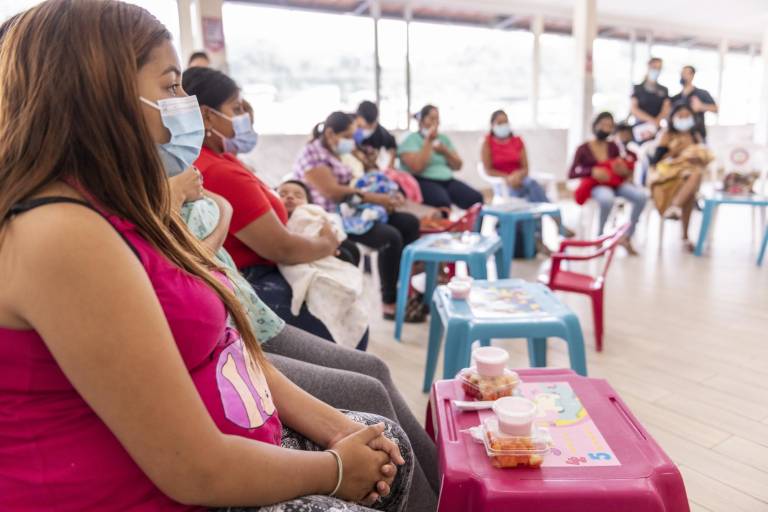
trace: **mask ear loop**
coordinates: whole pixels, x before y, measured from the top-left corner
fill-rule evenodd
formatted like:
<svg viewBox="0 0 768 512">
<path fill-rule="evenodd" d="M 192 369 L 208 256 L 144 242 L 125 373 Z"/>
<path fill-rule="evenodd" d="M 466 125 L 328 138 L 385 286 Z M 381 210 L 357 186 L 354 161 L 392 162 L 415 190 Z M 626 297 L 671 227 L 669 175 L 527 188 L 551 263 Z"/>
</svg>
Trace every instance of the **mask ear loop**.
<svg viewBox="0 0 768 512">
<path fill-rule="evenodd" d="M 139 99 L 146 104 L 158 110 L 158 111 L 162 111 L 161 107 L 154 102 L 151 101 L 146 99 L 145 98 L 140 96 Z"/>
</svg>

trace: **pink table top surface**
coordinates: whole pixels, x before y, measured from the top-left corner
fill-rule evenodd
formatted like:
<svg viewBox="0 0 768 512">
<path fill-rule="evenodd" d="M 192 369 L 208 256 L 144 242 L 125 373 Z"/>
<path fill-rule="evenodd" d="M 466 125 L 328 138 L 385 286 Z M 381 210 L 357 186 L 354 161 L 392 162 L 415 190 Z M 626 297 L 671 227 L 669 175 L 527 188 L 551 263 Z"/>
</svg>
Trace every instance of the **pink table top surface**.
<svg viewBox="0 0 768 512">
<path fill-rule="evenodd" d="M 501 510 L 481 507 L 502 503 L 525 505 L 544 503 L 558 508 L 541 508 L 545 510 L 689 511 L 680 472 L 606 381 L 582 377 L 569 370 L 551 369 L 518 370 L 523 383 L 522 394 L 537 401 L 543 413 L 536 422 L 550 429 L 553 445 L 540 468 L 497 469 L 492 466 L 482 445 L 472 440 L 466 430 L 479 424 L 488 412 L 459 411 L 453 404 L 452 400 L 469 400 L 458 381 L 448 380 L 436 382 L 431 393 L 428 429 L 435 428 L 443 483 L 440 511 L 467 510 Z M 578 507 L 567 506 L 568 502 L 579 503 Z"/>
</svg>

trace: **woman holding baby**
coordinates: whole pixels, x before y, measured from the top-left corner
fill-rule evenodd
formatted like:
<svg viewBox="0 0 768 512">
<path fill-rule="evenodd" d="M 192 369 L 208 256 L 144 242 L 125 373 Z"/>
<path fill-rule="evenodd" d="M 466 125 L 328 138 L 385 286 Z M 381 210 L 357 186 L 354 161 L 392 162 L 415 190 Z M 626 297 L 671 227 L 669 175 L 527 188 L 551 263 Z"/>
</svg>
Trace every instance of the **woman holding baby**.
<svg viewBox="0 0 768 512">
<path fill-rule="evenodd" d="M 411 214 L 393 211 L 405 201 L 403 195 L 398 192 L 385 193 L 352 187 L 352 171 L 342 163 L 341 158 L 355 149 L 354 134 L 356 127 L 353 116 L 342 112 L 332 112 L 324 122 L 315 126 L 311 139 L 302 150 L 294 166 L 293 177 L 307 185 L 312 195 L 312 201 L 329 212 L 336 212 L 343 203 L 346 210 L 355 209 L 363 205 L 370 205 L 372 210 L 378 206 L 386 210 L 386 216 L 382 216 L 378 222 L 374 222 L 362 233 L 348 233 L 348 239 L 377 251 L 383 313 L 384 318 L 394 319 L 397 286 L 401 254 L 404 247 L 419 238 L 419 220 Z M 405 319 L 413 321 L 423 321 L 422 315 Z"/>
</svg>

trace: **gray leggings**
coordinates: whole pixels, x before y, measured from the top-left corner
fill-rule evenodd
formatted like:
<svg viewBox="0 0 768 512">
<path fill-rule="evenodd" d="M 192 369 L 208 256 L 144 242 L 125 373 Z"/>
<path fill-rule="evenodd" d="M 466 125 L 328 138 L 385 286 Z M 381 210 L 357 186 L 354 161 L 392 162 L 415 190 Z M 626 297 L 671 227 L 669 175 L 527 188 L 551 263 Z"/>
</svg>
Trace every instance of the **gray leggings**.
<svg viewBox="0 0 768 512">
<path fill-rule="evenodd" d="M 283 331 L 263 346 L 273 364 L 298 386 L 322 401 L 336 408 L 377 414 L 397 422 L 406 433 L 413 449 L 415 460 L 412 484 L 407 511 L 430 511 L 436 509 L 440 483 L 438 472 L 436 447 L 416 418 L 393 382 L 386 363 L 374 355 L 332 344 L 287 324 Z"/>
<path fill-rule="evenodd" d="M 362 424 L 371 425 L 384 421 L 385 425 L 384 435 L 399 445 L 401 454 L 405 460 L 405 464 L 399 467 L 389 495 L 383 498 L 373 506 L 373 509 L 324 495 L 313 495 L 297 498 L 289 501 L 262 507 L 234 507 L 212 510 L 211 512 L 365 512 L 376 510 L 388 512 L 404 512 L 408 498 L 413 466 L 413 457 L 406 435 L 400 427 L 392 421 L 375 415 L 357 412 L 344 412 L 352 420 Z M 282 436 L 282 447 L 291 449 L 307 451 L 319 451 L 321 448 L 294 431 L 284 426 Z"/>
</svg>

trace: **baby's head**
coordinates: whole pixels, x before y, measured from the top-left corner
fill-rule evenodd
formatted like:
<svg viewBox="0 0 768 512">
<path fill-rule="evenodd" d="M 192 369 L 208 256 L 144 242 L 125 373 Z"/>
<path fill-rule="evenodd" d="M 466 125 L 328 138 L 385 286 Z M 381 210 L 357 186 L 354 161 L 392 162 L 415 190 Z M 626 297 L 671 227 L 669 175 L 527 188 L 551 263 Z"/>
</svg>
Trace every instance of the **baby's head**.
<svg viewBox="0 0 768 512">
<path fill-rule="evenodd" d="M 304 183 L 296 180 L 288 180 L 279 185 L 277 189 L 278 194 L 285 207 L 289 217 L 297 207 L 311 203 L 311 198 L 310 191 Z"/>
</svg>

